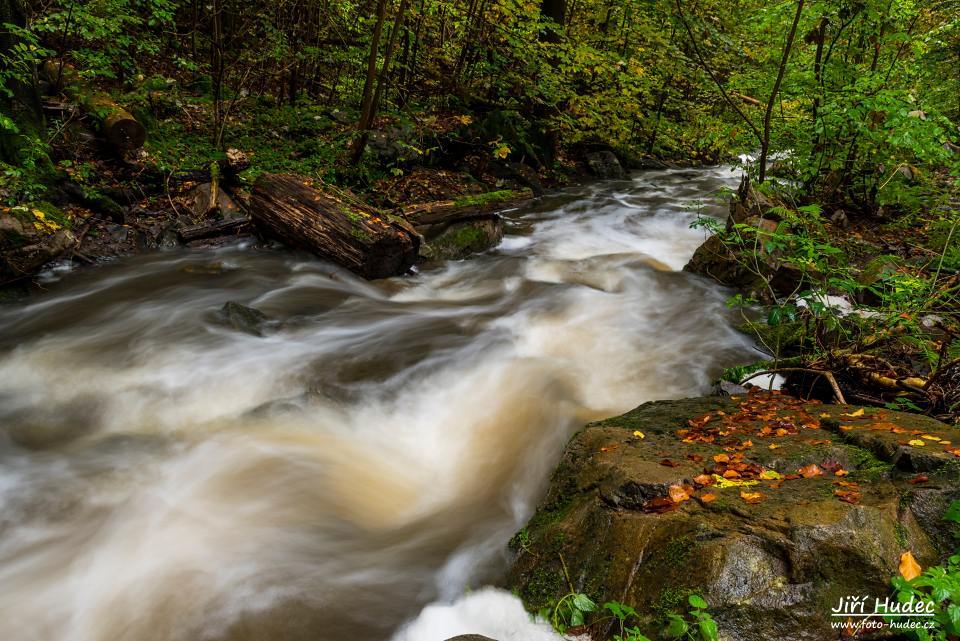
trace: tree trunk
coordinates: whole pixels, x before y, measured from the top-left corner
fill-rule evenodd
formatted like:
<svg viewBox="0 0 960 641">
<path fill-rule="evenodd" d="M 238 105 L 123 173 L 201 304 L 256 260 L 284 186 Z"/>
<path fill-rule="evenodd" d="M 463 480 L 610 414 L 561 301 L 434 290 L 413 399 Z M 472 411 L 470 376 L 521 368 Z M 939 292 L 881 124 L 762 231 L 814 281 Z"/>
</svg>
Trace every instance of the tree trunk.
<svg viewBox="0 0 960 641">
<path fill-rule="evenodd" d="M 763 134 L 761 142 L 761 155 L 759 163 L 759 169 L 758 182 L 763 183 L 766 177 L 766 167 L 770 144 L 771 122 L 774 105 L 782 83 L 805 3 L 805 0 L 799 0 L 797 6 L 795 17 L 787 37 L 774 86 L 769 97 L 764 117 Z"/>
<path fill-rule="evenodd" d="M 367 279 L 383 278 L 403 274 L 413 265 L 418 255 L 420 239 L 410 226 L 392 219 L 361 203 L 347 193 L 325 185 L 321 189 L 312 187 L 311 180 L 297 176 L 264 174 L 254 184 L 250 206 L 251 217 L 261 228 L 292 246 L 305 249 L 342 266 Z"/>
<path fill-rule="evenodd" d="M 370 125 L 375 119 L 386 83 L 399 31 L 402 28 L 408 3 L 408 0 L 401 0 L 385 50 L 384 57 L 368 112 L 366 116 L 366 123 L 361 129 L 361 134 L 354 153 L 355 163 L 359 160 L 367 143 Z"/>
<path fill-rule="evenodd" d="M 54 60 L 47 60 L 41 71 L 43 78 L 55 86 L 60 86 L 65 95 L 75 102 L 89 115 L 97 121 L 103 136 L 116 148 L 121 151 L 137 149 L 143 146 L 147 136 L 146 129 L 128 112 L 106 95 L 93 93 L 72 66 Z"/>
<path fill-rule="evenodd" d="M 374 32 L 371 39 L 365 81 L 361 101 L 361 116 L 358 126 L 358 132 L 363 136 L 363 141 L 356 141 L 351 160 L 353 164 L 358 164 L 365 150 L 366 134 L 372 120 L 371 115 L 374 85 L 377 75 L 377 60 L 381 36 L 386 13 L 387 0 L 379 0 L 377 7 L 377 17 Z"/>
</svg>

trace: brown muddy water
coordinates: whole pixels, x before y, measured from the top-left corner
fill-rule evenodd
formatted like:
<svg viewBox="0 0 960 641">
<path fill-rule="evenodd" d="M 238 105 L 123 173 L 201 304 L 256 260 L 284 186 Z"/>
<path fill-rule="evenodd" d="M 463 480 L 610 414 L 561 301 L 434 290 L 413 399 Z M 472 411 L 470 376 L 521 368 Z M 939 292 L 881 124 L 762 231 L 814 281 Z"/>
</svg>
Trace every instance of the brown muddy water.
<svg viewBox="0 0 960 641">
<path fill-rule="evenodd" d="M 497 579 L 509 562 L 505 543 L 530 515 L 568 438 L 584 422 L 624 411 L 646 400 L 702 394 L 722 366 L 757 356 L 751 344 L 733 330 L 723 290 L 679 270 L 705 236 L 688 226 L 696 214 L 692 204 L 738 179 L 729 169 L 648 172 L 626 180 L 569 189 L 509 215 L 503 244 L 487 254 L 403 278 L 368 283 L 308 256 L 238 247 L 214 251 L 178 251 L 129 258 L 94 269 L 49 276 L 46 292 L 23 303 L 0 306 L 0 638 L 4 641 L 384 641 L 437 641 L 459 632 L 484 632 L 506 640 L 550 637 L 544 628 L 527 623 L 518 603 L 505 593 L 477 589 Z M 218 313 L 228 300 L 255 307 L 270 316 L 259 337 L 232 328 Z"/>
</svg>

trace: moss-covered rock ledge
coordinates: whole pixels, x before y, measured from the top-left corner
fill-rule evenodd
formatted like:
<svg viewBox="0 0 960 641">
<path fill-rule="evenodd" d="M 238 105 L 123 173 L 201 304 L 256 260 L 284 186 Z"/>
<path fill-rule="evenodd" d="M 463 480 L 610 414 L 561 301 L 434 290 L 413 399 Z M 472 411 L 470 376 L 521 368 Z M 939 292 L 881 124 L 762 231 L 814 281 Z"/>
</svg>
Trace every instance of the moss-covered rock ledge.
<svg viewBox="0 0 960 641">
<path fill-rule="evenodd" d="M 510 543 L 518 555 L 507 580 L 532 612 L 570 590 L 562 568 L 565 563 L 574 587 L 601 603 L 612 599 L 633 606 L 646 618 L 645 633 L 655 635 L 666 612 L 682 609 L 691 591 L 705 596 L 725 641 L 837 639 L 842 632 L 831 628 L 830 611 L 844 595 L 887 597 L 902 554 L 909 551 L 926 568 L 953 551 L 952 531 L 941 518 L 949 503 L 960 495 L 959 431 L 932 419 L 883 410 L 821 405 L 772 394 L 724 398 L 712 397 L 648 403 L 624 415 L 587 426 L 572 439 L 553 478 L 549 493 L 530 522 Z M 595 640 L 613 636 L 609 618 L 589 628 Z"/>
</svg>

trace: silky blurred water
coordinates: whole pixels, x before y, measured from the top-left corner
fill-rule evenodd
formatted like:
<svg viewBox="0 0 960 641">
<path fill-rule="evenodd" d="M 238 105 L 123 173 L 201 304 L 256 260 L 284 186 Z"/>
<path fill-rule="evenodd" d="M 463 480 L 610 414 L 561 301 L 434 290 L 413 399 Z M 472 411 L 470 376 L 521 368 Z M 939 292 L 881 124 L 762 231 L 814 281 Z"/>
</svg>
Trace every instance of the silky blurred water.
<svg viewBox="0 0 960 641">
<path fill-rule="evenodd" d="M 0 306 L 0 638 L 5 641 L 316 640 L 347 641 L 431 641 L 486 624 L 505 641 L 517 631 L 518 604 L 507 594 L 485 591 L 452 603 L 467 590 L 494 581 L 507 565 L 506 542 L 531 514 L 568 437 L 587 420 L 620 413 L 647 400 L 701 394 L 722 366 L 753 356 L 753 347 L 732 329 L 722 290 L 679 270 L 705 236 L 688 226 L 697 214 L 692 205 L 738 179 L 729 169 L 650 171 L 631 179 L 569 189 L 507 215 L 507 234 L 501 246 L 487 254 L 403 278 L 367 283 L 309 256 L 244 248 L 157 253 L 65 275 L 25 304 Z M 237 331 L 218 312 L 227 300 L 255 307 L 271 317 L 260 337 Z M 529 640 L 548 632 L 532 628 L 524 633 Z"/>
</svg>

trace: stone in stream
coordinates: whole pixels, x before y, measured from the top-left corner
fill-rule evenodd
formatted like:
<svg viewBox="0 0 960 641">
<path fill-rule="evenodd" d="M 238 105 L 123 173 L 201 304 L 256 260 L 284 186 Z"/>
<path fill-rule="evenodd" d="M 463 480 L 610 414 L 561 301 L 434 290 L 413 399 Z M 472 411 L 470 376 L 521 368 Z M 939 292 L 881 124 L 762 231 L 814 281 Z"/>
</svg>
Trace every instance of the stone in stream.
<svg viewBox="0 0 960 641">
<path fill-rule="evenodd" d="M 553 477 L 550 491 L 525 529 L 514 540 L 519 553 L 507 580 L 532 612 L 569 592 L 561 557 L 576 588 L 600 603 L 614 599 L 638 609 L 641 629 L 648 635 L 662 626 L 666 613 L 687 611 L 687 596 L 695 592 L 706 598 L 724 641 L 801 641 L 839 637 L 831 627 L 831 611 L 844 596 L 887 598 L 902 554 L 910 551 L 924 568 L 939 563 L 956 548 L 951 529 L 941 520 L 945 510 L 960 494 L 956 430 L 933 419 L 884 410 L 822 405 L 764 392 L 726 398 L 712 397 L 648 403 L 622 416 L 589 425 L 572 439 Z M 614 631 L 607 622 L 595 631 L 597 638 L 608 638 Z"/>
<path fill-rule="evenodd" d="M 448 639 L 445 641 L 496 641 L 488 637 L 482 635 L 472 634 L 466 634 L 464 635 L 459 635 Z"/>
<path fill-rule="evenodd" d="M 625 177 L 625 173 L 616 155 L 610 151 L 597 151 L 586 154 L 584 158 L 588 169 L 593 174 L 599 178 L 604 179 L 616 179 Z"/>
<path fill-rule="evenodd" d="M 452 259 L 454 260 L 466 258 L 475 253 L 483 252 L 497 245 L 503 238 L 503 226 L 502 219 L 495 214 L 487 217 L 453 223 L 437 235 L 421 246 L 421 257 L 430 260 Z"/>
<path fill-rule="evenodd" d="M 258 309 L 243 305 L 235 301 L 229 301 L 220 309 L 220 316 L 234 329 L 241 332 L 256 336 L 263 336 L 263 329 L 268 319 L 266 315 Z"/>
</svg>

